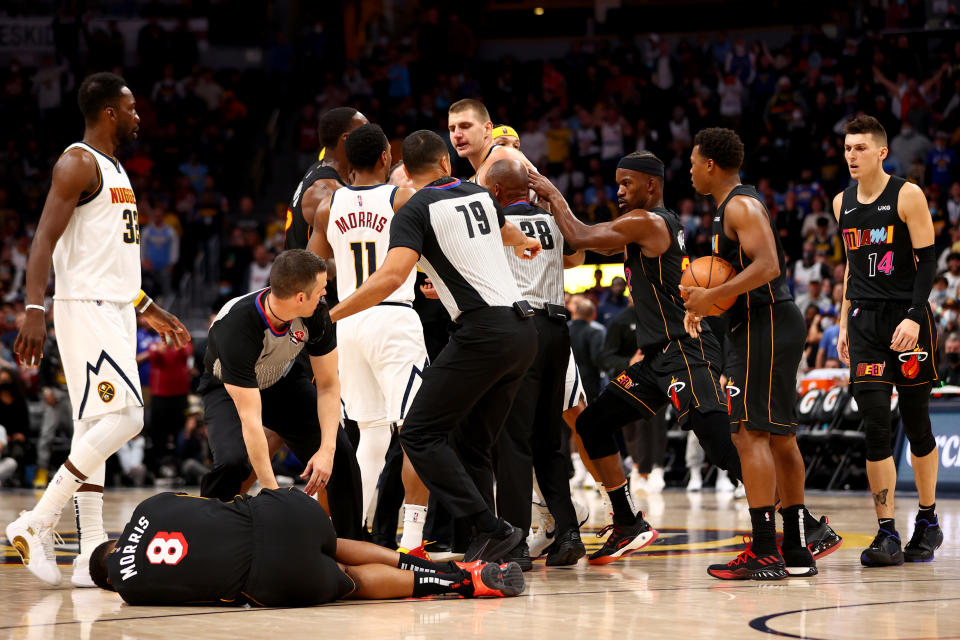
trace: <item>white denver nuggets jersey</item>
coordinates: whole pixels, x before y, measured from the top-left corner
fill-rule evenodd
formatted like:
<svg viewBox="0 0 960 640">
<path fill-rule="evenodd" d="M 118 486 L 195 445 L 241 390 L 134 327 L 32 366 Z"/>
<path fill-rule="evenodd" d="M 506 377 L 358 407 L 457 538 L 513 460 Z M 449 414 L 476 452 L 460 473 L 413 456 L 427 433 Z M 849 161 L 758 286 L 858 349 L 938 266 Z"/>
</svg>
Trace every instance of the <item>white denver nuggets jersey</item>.
<svg viewBox="0 0 960 640">
<path fill-rule="evenodd" d="M 140 239 L 136 200 L 129 179 L 119 162 L 84 143 L 78 142 L 69 146 L 65 151 L 76 148 L 83 149 L 91 154 L 97 162 L 101 185 L 94 192 L 80 200 L 53 252 L 53 262 L 55 273 L 55 300 L 99 300 L 120 303 L 133 302 L 141 286 Z"/>
<path fill-rule="evenodd" d="M 339 299 L 343 300 L 355 290 L 382 265 L 390 245 L 390 224 L 394 214 L 393 203 L 398 187 L 391 185 L 375 185 L 371 186 L 346 186 L 334 192 L 331 202 L 326 235 L 333 250 L 337 268 L 337 286 Z M 404 283 L 386 298 L 384 302 L 413 303 L 416 272 L 412 271 Z"/>
</svg>

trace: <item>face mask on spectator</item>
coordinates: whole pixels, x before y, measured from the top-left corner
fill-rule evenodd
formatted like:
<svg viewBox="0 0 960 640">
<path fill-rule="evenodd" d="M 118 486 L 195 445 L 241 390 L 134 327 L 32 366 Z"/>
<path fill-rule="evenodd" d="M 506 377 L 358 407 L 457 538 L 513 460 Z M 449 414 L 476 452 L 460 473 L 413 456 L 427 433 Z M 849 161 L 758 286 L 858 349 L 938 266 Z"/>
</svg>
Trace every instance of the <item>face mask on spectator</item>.
<svg viewBox="0 0 960 640">
<path fill-rule="evenodd" d="M 948 361 L 951 365 L 955 365 L 960 364 L 960 353 L 954 352 L 948 353 L 946 355 Z"/>
<path fill-rule="evenodd" d="M 944 310 L 942 317 L 942 323 L 944 327 L 949 326 L 956 322 L 957 318 L 957 311 L 953 310 Z"/>
<path fill-rule="evenodd" d="M 830 327 L 834 324 L 834 319 L 831 317 L 825 317 L 821 319 L 821 327 L 823 331 Z"/>
</svg>

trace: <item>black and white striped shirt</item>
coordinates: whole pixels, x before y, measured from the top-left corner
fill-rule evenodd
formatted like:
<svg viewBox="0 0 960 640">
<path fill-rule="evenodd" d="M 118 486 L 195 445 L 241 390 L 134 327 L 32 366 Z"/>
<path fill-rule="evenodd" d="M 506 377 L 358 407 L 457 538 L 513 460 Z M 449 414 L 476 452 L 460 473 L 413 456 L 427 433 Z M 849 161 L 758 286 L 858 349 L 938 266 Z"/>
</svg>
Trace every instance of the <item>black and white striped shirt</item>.
<svg viewBox="0 0 960 640">
<path fill-rule="evenodd" d="M 564 275 L 563 256 L 570 253 L 553 216 L 542 208 L 535 206 L 524 200 L 513 203 L 504 208 L 505 218 L 520 228 L 523 233 L 540 241 L 543 251 L 533 260 L 525 260 L 518 258 L 511 247 L 504 247 L 505 255 L 523 297 L 536 308 L 544 308 L 546 304 L 562 305 L 564 301 Z"/>
<path fill-rule="evenodd" d="M 419 266 L 430 278 L 450 316 L 455 320 L 463 313 L 484 307 L 511 306 L 522 297 L 507 262 L 500 232 L 505 220 L 502 208 L 485 188 L 450 177 L 444 177 L 426 186 L 413 195 L 392 220 L 390 232 L 390 248 L 407 247 L 420 253 Z"/>
</svg>

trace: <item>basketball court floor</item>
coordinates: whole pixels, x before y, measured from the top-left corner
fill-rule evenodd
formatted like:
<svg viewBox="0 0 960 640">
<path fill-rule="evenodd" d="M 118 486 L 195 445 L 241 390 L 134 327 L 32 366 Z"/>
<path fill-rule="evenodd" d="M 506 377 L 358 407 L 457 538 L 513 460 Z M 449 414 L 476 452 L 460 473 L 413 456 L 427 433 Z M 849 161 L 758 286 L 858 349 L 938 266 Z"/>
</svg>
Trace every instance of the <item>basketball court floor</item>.
<svg viewBox="0 0 960 640">
<path fill-rule="evenodd" d="M 116 594 L 94 589 L 72 589 L 69 584 L 70 563 L 75 552 L 72 513 L 63 515 L 59 529 L 67 544 L 57 550 L 66 577 L 60 588 L 51 588 L 30 576 L 4 538 L 0 544 L 0 639 L 52 640 L 66 638 L 96 639 L 253 638 L 456 638 L 475 636 L 530 639 L 579 638 L 626 640 L 633 638 L 760 638 L 771 635 L 793 638 L 858 640 L 960 638 L 960 500 L 937 500 L 945 541 L 934 562 L 865 570 L 859 563 L 860 549 L 871 542 L 875 521 L 869 495 L 809 493 L 807 504 L 816 515 L 826 513 L 845 540 L 842 549 L 820 561 L 818 577 L 771 583 L 715 580 L 706 574 L 706 564 L 730 560 L 740 550 L 741 536 L 750 530 L 746 504 L 722 493 L 689 494 L 674 490 L 658 496 L 637 498 L 661 536 L 656 543 L 628 560 L 596 568 L 582 560 L 575 568 L 546 568 L 540 560 L 528 574 L 525 594 L 513 599 L 453 600 L 346 601 L 307 609 L 274 609 L 187 607 L 135 607 L 124 604 Z M 105 518 L 109 532 L 117 534 L 136 504 L 154 492 L 150 490 L 120 490 L 107 492 Z M 32 491 L 0 493 L 0 521 L 5 525 L 36 500 Z M 910 534 L 917 498 L 898 495 L 896 520 L 905 540 Z M 591 503 L 592 515 L 583 540 L 594 550 L 601 506 L 590 492 L 579 496 Z M 288 570 L 298 571 L 294 557 Z"/>
</svg>

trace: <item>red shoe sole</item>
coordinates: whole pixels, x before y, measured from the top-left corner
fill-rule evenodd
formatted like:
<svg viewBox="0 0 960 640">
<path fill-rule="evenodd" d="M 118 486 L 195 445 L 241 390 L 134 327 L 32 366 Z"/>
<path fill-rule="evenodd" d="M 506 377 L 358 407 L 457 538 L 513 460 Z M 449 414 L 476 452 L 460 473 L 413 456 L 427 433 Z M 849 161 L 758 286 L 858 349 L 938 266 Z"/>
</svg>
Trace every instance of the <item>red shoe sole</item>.
<svg viewBox="0 0 960 640">
<path fill-rule="evenodd" d="M 813 556 L 814 560 L 818 560 L 827 556 L 840 549 L 843 543 L 843 539 L 841 538 L 839 543 L 826 549 L 818 555 Z"/>
<path fill-rule="evenodd" d="M 643 549 L 653 543 L 658 537 L 658 531 L 654 529 L 650 529 L 653 534 L 650 540 L 643 545 L 627 552 L 619 556 L 605 556 L 595 559 L 588 559 L 588 563 L 592 565 L 605 565 L 627 557 Z"/>
</svg>

